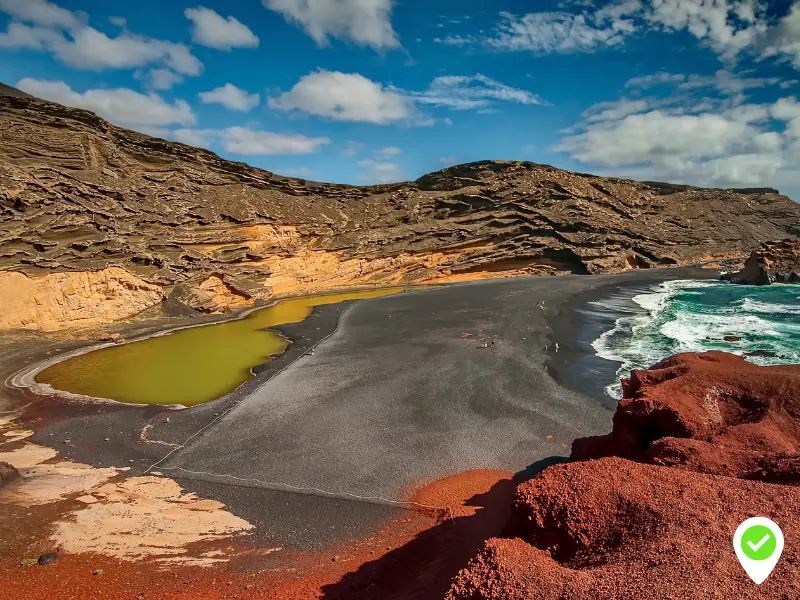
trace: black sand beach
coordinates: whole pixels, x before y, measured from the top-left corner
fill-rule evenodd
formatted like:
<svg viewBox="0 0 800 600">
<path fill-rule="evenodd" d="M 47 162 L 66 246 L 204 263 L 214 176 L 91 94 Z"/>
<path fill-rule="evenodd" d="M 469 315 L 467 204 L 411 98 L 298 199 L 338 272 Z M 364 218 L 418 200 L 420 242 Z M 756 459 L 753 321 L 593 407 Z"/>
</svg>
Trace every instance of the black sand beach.
<svg viewBox="0 0 800 600">
<path fill-rule="evenodd" d="M 304 322 L 281 329 L 294 342 L 284 354 L 257 370 L 254 378 L 224 398 L 187 410 L 73 402 L 55 398 L 37 399 L 25 418 L 37 431 L 33 441 L 57 447 L 65 457 L 99 466 L 129 465 L 134 475 L 152 468 L 178 480 L 186 489 L 226 502 L 230 511 L 257 525 L 256 540 L 291 548 L 325 548 L 366 534 L 408 508 L 398 504 L 411 488 L 450 474 L 473 469 L 524 471 L 531 465 L 556 461 L 567 455 L 573 438 L 609 431 L 613 408 L 602 392 L 617 366 L 591 356 L 592 327 L 579 319 L 576 309 L 605 294 L 673 279 L 714 277 L 713 270 L 668 269 L 603 276 L 541 277 L 482 281 L 418 291 L 359 302 L 319 307 Z M 544 350 L 558 341 L 559 354 Z M 312 356 L 306 351 L 319 342 Z"/>
</svg>

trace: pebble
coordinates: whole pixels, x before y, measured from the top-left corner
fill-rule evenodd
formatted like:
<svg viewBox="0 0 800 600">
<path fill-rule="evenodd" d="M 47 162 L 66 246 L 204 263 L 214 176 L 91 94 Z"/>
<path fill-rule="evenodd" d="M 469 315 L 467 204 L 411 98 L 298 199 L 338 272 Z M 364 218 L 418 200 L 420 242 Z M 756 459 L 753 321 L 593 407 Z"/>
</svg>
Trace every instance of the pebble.
<svg viewBox="0 0 800 600">
<path fill-rule="evenodd" d="M 101 569 L 95 569 L 92 574 L 95 576 L 98 576 L 103 574 L 105 570 Z"/>
</svg>

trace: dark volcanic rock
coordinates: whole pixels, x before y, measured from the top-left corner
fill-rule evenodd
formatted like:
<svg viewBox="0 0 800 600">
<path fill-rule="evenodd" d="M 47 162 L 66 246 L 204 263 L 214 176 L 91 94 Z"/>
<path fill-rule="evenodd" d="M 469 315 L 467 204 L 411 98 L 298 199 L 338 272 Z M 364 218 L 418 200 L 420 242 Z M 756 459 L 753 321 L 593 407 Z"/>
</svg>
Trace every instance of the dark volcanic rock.
<svg viewBox="0 0 800 600">
<path fill-rule="evenodd" d="M 18 470 L 11 464 L 0 460 L 0 488 L 17 479 L 20 477 Z"/>
<path fill-rule="evenodd" d="M 724 275 L 723 278 L 734 283 L 753 285 L 768 285 L 774 283 L 800 283 L 800 247 L 797 240 L 788 239 L 779 241 L 763 243 L 759 249 L 753 251 L 742 270 Z"/>
</svg>

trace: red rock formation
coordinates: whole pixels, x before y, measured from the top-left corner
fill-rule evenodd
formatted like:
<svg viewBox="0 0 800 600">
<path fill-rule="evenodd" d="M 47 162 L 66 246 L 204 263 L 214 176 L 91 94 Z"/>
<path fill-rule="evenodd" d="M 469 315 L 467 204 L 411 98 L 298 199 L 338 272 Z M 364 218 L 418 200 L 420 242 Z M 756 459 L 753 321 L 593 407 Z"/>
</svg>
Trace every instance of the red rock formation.
<svg viewBox="0 0 800 600">
<path fill-rule="evenodd" d="M 737 356 L 720 352 L 709 352 L 702 354 L 680 354 L 664 360 L 648 370 L 634 372 L 623 384 L 624 397 L 618 405 L 612 433 L 606 436 L 578 439 L 573 444 L 571 460 L 584 460 L 606 456 L 617 456 L 643 462 L 682 467 L 701 472 L 769 480 L 769 476 L 760 477 L 760 471 L 770 471 L 780 461 L 785 476 L 786 459 L 799 455 L 800 446 L 800 368 L 793 366 L 759 367 Z"/>
<path fill-rule="evenodd" d="M 800 481 L 800 422 L 800 366 L 758 367 L 725 352 L 674 355 L 646 371 L 635 371 L 624 384 L 624 399 L 619 403 L 611 435 L 575 440 L 570 464 L 552 467 L 517 488 L 509 531 L 516 539 L 489 539 L 480 554 L 456 578 L 447 598 L 451 599 L 716 598 L 800 598 L 800 547 L 787 542 L 784 554 L 769 579 L 757 589 L 741 569 L 732 548 L 732 536 L 739 523 L 752 516 L 767 516 L 779 524 L 787 540 L 800 539 L 799 489 L 793 485 Z"/>
</svg>

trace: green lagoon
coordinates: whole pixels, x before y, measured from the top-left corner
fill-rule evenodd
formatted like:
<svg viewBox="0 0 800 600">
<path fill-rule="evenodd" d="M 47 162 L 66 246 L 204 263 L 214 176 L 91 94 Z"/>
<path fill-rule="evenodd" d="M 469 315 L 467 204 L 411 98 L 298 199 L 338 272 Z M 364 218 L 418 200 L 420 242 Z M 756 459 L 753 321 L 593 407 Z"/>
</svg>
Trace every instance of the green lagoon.
<svg viewBox="0 0 800 600">
<path fill-rule="evenodd" d="M 195 405 L 221 397 L 251 378 L 251 368 L 282 352 L 289 342 L 276 332 L 264 329 L 284 324 L 300 322 L 310 315 L 314 306 L 337 303 L 348 300 L 379 297 L 400 292 L 402 288 L 394 288 L 289 299 L 253 312 L 244 318 L 211 325 L 189 328 L 136 342 L 109 347 L 71 358 L 45 369 L 36 378 L 38 382 L 48 384 L 58 390 L 130 403 Z"/>
</svg>

